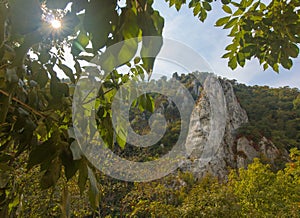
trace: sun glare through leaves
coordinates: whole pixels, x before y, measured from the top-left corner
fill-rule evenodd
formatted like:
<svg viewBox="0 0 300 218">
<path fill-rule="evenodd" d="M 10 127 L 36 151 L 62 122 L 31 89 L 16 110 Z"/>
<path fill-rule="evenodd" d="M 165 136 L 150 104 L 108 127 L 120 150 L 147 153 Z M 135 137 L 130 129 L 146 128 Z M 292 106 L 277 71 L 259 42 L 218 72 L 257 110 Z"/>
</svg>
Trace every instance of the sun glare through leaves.
<svg viewBox="0 0 300 218">
<path fill-rule="evenodd" d="M 61 21 L 56 19 L 52 19 L 54 20 L 51 20 L 51 23 L 50 21 L 52 28 L 56 29 L 60 29 L 62 25 L 61 26 Z"/>
</svg>

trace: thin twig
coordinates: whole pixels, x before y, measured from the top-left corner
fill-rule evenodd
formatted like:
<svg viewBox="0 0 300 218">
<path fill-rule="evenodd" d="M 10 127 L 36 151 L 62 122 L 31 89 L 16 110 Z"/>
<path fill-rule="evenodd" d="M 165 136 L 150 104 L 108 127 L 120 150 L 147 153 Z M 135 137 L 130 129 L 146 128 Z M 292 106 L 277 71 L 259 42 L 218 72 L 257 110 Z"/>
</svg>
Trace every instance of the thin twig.
<svg viewBox="0 0 300 218">
<path fill-rule="evenodd" d="M 92 98 L 85 102 L 83 102 L 83 104 L 87 104 L 97 99 L 97 97 L 93 97 L 95 98 Z M 103 95 L 104 95 L 113 90 L 115 89 L 113 88 L 112 88 L 108 90 L 103 93 Z M 86 99 L 87 98 L 83 99 L 86 100 Z"/>
<path fill-rule="evenodd" d="M 46 118 L 45 115 L 44 115 L 33 108 L 26 104 L 20 100 L 14 97 L 13 96 L 12 100 L 18 103 L 26 109 L 30 111 L 36 115 L 37 115 L 41 117 Z M 6 96 L 9 97 L 9 93 L 6 92 L 0 89 L 0 93 L 1 93 Z"/>
</svg>

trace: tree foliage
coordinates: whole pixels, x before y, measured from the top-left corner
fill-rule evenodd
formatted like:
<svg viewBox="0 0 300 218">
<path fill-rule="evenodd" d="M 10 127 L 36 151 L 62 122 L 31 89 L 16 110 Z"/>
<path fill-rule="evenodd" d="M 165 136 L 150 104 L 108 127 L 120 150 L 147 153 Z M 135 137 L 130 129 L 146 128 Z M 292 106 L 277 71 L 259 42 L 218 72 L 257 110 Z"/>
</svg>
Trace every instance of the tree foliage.
<svg viewBox="0 0 300 218">
<path fill-rule="evenodd" d="M 279 72 L 279 65 L 289 70 L 293 64 L 293 58 L 297 58 L 299 53 L 299 45 L 300 41 L 299 34 L 300 25 L 299 0 L 293 0 L 289 1 L 283 0 L 273 0 L 266 3 L 259 0 L 244 0 L 238 1 L 222 0 L 222 9 L 227 15 L 217 20 L 215 25 L 229 31 L 228 37 L 232 38 L 232 43 L 225 48 L 227 52 L 222 57 L 228 59 L 228 66 L 234 70 L 238 65 L 242 67 L 245 66 L 246 61 L 252 58 L 257 58 L 264 69 L 264 70 L 271 66 L 274 71 Z M 214 0 L 190 0 L 188 6 L 192 9 L 195 16 L 199 17 L 200 21 L 204 21 L 206 19 L 208 12 L 212 10 Z M 178 11 L 187 0 L 167 0 L 170 6 L 174 6 Z"/>
<path fill-rule="evenodd" d="M 263 135 L 264 136 L 270 139 L 278 148 L 282 148 L 288 150 L 294 147 L 299 147 L 300 143 L 299 138 L 300 134 L 299 119 L 300 111 L 297 105 L 299 93 L 299 89 L 295 88 L 285 87 L 273 88 L 266 86 L 249 86 L 231 81 L 233 85 L 235 93 L 241 105 L 247 112 L 249 119 L 249 123 L 246 124 L 239 129 L 238 133 L 247 137 L 257 143 Z"/>
<path fill-rule="evenodd" d="M 277 172 L 273 172 L 268 165 L 264 165 L 257 159 L 245 169 L 240 169 L 237 171 L 232 171 L 227 181 L 220 181 L 208 175 L 199 181 L 195 181 L 191 175 L 187 173 L 170 176 L 161 181 L 153 182 L 146 184 L 136 184 L 136 188 L 132 189 L 129 193 L 122 201 L 132 206 L 129 210 L 130 217 L 140 216 L 153 217 L 299 217 L 300 208 L 299 205 L 300 196 L 299 191 L 299 151 L 294 148 L 291 152 L 292 162 L 288 163 L 284 169 Z"/>
<path fill-rule="evenodd" d="M 72 127 L 71 116 L 71 106 L 73 89 L 83 70 L 83 62 L 91 60 L 94 55 L 98 55 L 109 46 L 127 39 L 136 38 L 131 44 L 123 42 L 118 57 L 112 57 L 116 64 L 129 64 L 138 50 L 138 43 L 142 44 L 141 53 L 148 53 L 152 42 L 142 40 L 141 36 L 161 36 L 164 24 L 164 20 L 152 6 L 153 0 L 127 0 L 124 6 L 119 1 L 103 0 L 0 0 L 0 154 L 0 196 L 1 218 L 16 213 L 23 200 L 21 186 L 16 177 L 19 168 L 25 167 L 29 172 L 39 166 L 40 187 L 46 189 L 55 186 L 63 180 L 63 187 L 68 186 L 71 179 L 76 177 L 81 194 L 88 187 L 89 198 L 94 208 L 98 207 L 101 188 L 97 182 L 98 176 L 93 167 L 85 157 L 77 156 L 72 137 L 67 130 Z M 237 64 L 244 66 L 245 59 L 257 57 L 265 67 L 269 65 L 277 71 L 279 63 L 286 68 L 290 68 L 292 64 L 291 58 L 297 57 L 299 52 L 297 48 L 299 27 L 298 2 L 273 0 L 268 6 L 258 2 L 242 0 L 238 3 L 222 0 L 223 10 L 231 15 L 218 21 L 217 25 L 231 29 L 232 44 L 227 48 L 230 52 L 224 56 L 229 58 L 229 66 L 235 68 Z M 111 99 L 119 86 L 134 77 L 143 77 L 146 72 L 150 75 L 154 62 L 153 58 L 136 59 L 131 69 L 133 76 L 125 75 L 113 70 L 106 79 L 105 84 L 99 91 L 98 100 L 102 105 L 97 114 L 97 122 L 108 145 L 113 146 L 111 115 Z M 204 21 L 208 13 L 212 8 L 212 0 L 198 1 L 193 0 L 188 3 L 195 16 Z M 62 189 L 62 213 L 67 215 L 67 189 Z M 54 18 L 62 21 L 62 29 L 56 30 L 51 27 L 51 20 Z M 169 0 L 169 4 L 178 10 L 185 1 L 179 0 Z M 66 62 L 66 47 L 70 47 L 74 66 Z M 72 81 L 68 84 L 58 77 L 58 68 Z M 153 107 L 149 97 L 147 102 L 140 100 L 141 109 Z M 118 140 L 119 145 L 125 145 L 124 141 Z M 111 68 L 109 61 L 104 67 Z"/>
</svg>

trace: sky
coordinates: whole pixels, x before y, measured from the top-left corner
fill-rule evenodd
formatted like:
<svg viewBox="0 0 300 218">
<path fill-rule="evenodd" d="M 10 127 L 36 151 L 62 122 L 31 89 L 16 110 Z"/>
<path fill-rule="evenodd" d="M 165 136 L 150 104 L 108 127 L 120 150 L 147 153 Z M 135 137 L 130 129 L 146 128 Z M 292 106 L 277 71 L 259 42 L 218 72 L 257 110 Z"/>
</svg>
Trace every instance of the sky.
<svg viewBox="0 0 300 218">
<path fill-rule="evenodd" d="M 250 85 L 266 85 L 272 87 L 280 87 L 287 86 L 300 88 L 300 59 L 294 59 L 294 64 L 291 70 L 288 70 L 281 68 L 279 74 L 270 69 L 264 71 L 256 58 L 247 62 L 243 68 L 239 67 L 233 71 L 227 66 L 227 59 L 220 58 L 225 52 L 225 47 L 231 42 L 231 38 L 227 37 L 228 31 L 214 25 L 217 19 L 226 15 L 222 10 L 218 1 L 213 3 L 213 9 L 210 13 L 209 11 L 207 20 L 203 23 L 193 16 L 193 11 L 184 4 L 178 13 L 174 7 L 169 8 L 168 3 L 161 1 L 154 1 L 154 8 L 158 10 L 165 20 L 163 35 L 164 38 L 175 40 L 192 48 L 208 62 L 216 75 L 232 79 L 236 79 L 238 82 Z"/>
</svg>

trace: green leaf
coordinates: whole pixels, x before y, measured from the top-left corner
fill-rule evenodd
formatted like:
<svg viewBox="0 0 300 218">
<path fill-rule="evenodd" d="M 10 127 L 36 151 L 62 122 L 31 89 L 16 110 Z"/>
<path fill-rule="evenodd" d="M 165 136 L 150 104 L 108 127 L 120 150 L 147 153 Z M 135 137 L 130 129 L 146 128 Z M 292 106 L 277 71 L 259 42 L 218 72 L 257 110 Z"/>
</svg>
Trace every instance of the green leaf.
<svg viewBox="0 0 300 218">
<path fill-rule="evenodd" d="M 250 10 L 255 11 L 259 5 L 260 3 L 260 1 L 258 1 L 254 3 Z"/>
<path fill-rule="evenodd" d="M 180 10 L 183 3 L 185 3 L 185 1 L 179 0 L 175 0 L 175 7 L 178 12 Z M 170 2 L 171 2 L 171 1 L 170 0 Z"/>
<path fill-rule="evenodd" d="M 79 60 L 84 60 L 88 62 L 89 62 L 95 57 L 91 56 L 81 55 L 76 58 Z"/>
<path fill-rule="evenodd" d="M 15 1 L 11 1 L 10 8 L 11 21 L 14 34 L 15 33 L 19 33 L 23 35 L 34 31 L 41 27 L 41 19 L 42 13 L 41 6 L 37 0 L 26 0 L 26 4 L 23 0 L 13 0 Z"/>
<path fill-rule="evenodd" d="M 232 53 L 230 52 L 226 53 L 220 58 L 230 58 L 232 55 Z"/>
<path fill-rule="evenodd" d="M 238 57 L 234 56 L 232 57 L 231 57 L 228 63 L 228 65 L 232 70 L 236 69 L 237 65 L 237 58 Z"/>
<path fill-rule="evenodd" d="M 122 34 L 124 37 L 124 39 L 130 39 L 138 36 L 139 30 L 137 23 L 138 23 L 137 19 L 137 15 L 135 14 L 133 10 L 128 10 L 125 12 L 125 16 L 124 25 L 122 30 Z"/>
<path fill-rule="evenodd" d="M 0 189 L 4 189 L 8 187 L 7 186 L 10 180 L 10 175 L 8 171 L 0 171 Z"/>
<path fill-rule="evenodd" d="M 211 11 L 212 7 L 211 6 L 208 2 L 204 1 L 202 4 L 204 9 L 207 11 Z"/>
<path fill-rule="evenodd" d="M 78 61 L 78 60 L 75 59 L 74 61 L 75 61 L 74 67 L 76 71 L 77 78 L 80 77 L 80 76 L 82 72 L 81 66 L 80 65 Z"/>
<path fill-rule="evenodd" d="M 91 203 L 91 205 L 95 210 L 98 207 L 100 198 L 100 193 L 98 187 L 96 178 L 92 170 L 88 167 L 88 176 L 90 183 L 89 195 L 89 199 Z"/>
<path fill-rule="evenodd" d="M 286 49 L 288 55 L 293 58 L 297 58 L 299 53 L 299 47 L 295 44 L 291 43 L 290 45 L 291 46 Z"/>
<path fill-rule="evenodd" d="M 244 67 L 245 63 L 245 55 L 243 53 L 239 52 L 237 55 L 237 60 L 238 64 L 242 67 Z"/>
<path fill-rule="evenodd" d="M 263 11 L 268 7 L 263 3 L 261 1 L 260 6 L 260 10 Z"/>
<path fill-rule="evenodd" d="M 232 43 L 234 44 L 230 44 L 226 46 L 225 50 L 230 51 L 236 50 L 236 46 L 237 48 L 236 44 Z"/>
<path fill-rule="evenodd" d="M 40 70 L 41 66 L 40 62 L 39 64 L 38 61 L 33 61 L 31 64 L 31 68 L 33 72 L 34 73 L 38 72 Z"/>
<path fill-rule="evenodd" d="M 246 8 L 250 6 L 251 6 L 254 0 L 249 0 L 245 1 L 245 3 L 244 7 Z"/>
<path fill-rule="evenodd" d="M 256 50 L 256 45 L 252 44 L 245 46 L 242 50 L 243 53 L 253 53 L 254 50 Z"/>
<path fill-rule="evenodd" d="M 137 74 L 135 74 L 140 76 L 142 80 L 144 80 L 145 74 L 145 73 L 144 69 L 140 66 L 138 66 L 140 65 L 136 66 Z"/>
<path fill-rule="evenodd" d="M 80 31 L 80 32 L 75 40 L 73 41 L 71 49 L 71 52 L 74 56 L 78 56 L 81 52 L 85 51 L 86 47 L 89 43 L 89 37 L 82 31 Z"/>
<path fill-rule="evenodd" d="M 207 13 L 205 9 L 202 7 L 201 10 L 200 17 L 199 18 L 201 22 L 204 22 L 207 17 Z"/>
<path fill-rule="evenodd" d="M 232 14 L 232 11 L 230 7 L 226 5 L 223 5 L 222 10 L 223 8 L 223 12 L 224 11 L 227 13 Z"/>
<path fill-rule="evenodd" d="M 137 65 L 141 60 L 141 58 L 139 57 L 135 57 L 134 60 L 134 64 Z"/>
<path fill-rule="evenodd" d="M 127 133 L 125 131 L 127 130 L 122 129 L 118 129 L 117 132 L 116 140 L 118 144 L 121 148 L 122 149 L 124 149 L 126 144 Z"/>
<path fill-rule="evenodd" d="M 70 146 L 71 152 L 72 152 L 73 160 L 80 160 L 82 158 L 83 154 L 81 150 L 79 145 L 78 144 L 76 140 L 75 141 L 74 140 Z"/>
<path fill-rule="evenodd" d="M 0 162 L 5 162 L 10 161 L 14 158 L 11 154 L 7 154 L 4 153 L 0 154 Z"/>
<path fill-rule="evenodd" d="M 228 36 L 233 37 L 235 37 L 236 33 L 237 35 L 239 31 L 239 27 L 240 26 L 237 25 L 233 26 L 229 34 L 228 35 Z"/>
<path fill-rule="evenodd" d="M 272 64 L 272 68 L 275 72 L 279 73 L 279 65 L 278 64 L 274 64 L 273 66 Z"/>
<path fill-rule="evenodd" d="M 153 98 L 147 93 L 142 95 L 138 98 L 138 107 L 142 113 L 145 109 L 146 110 L 153 113 L 154 109 L 155 109 L 154 102 Z"/>
<path fill-rule="evenodd" d="M 38 71 L 40 72 L 35 73 L 33 77 L 34 80 L 39 84 L 40 88 L 44 88 L 49 80 L 47 71 L 43 68 L 42 68 Z"/>
<path fill-rule="evenodd" d="M 79 165 L 78 161 L 73 160 L 73 156 L 71 151 L 68 147 L 68 143 L 66 143 L 65 147 L 60 156 L 60 157 L 62 161 L 62 165 L 63 163 L 65 175 L 67 179 L 68 180 L 74 176 L 78 169 L 78 165 Z M 64 143 L 66 142 L 61 142 Z"/>
<path fill-rule="evenodd" d="M 286 69 L 290 69 L 291 68 L 293 64 L 292 60 L 288 58 L 285 58 L 282 60 L 281 61 L 282 66 Z"/>
<path fill-rule="evenodd" d="M 63 32 L 62 30 L 60 33 L 60 35 L 66 37 L 71 35 L 75 33 L 74 30 L 76 31 L 76 27 L 80 22 L 79 16 L 73 12 L 67 11 L 67 12 L 63 17 L 61 21 L 62 25 Z"/>
<path fill-rule="evenodd" d="M 86 187 L 86 182 L 88 178 L 88 170 L 86 161 L 83 159 L 81 159 L 79 163 L 79 169 L 78 184 L 80 191 L 81 195 L 82 195 Z"/>
<path fill-rule="evenodd" d="M 91 1 L 87 3 L 83 24 L 87 32 L 91 33 L 92 37 L 91 41 L 92 43 L 93 48 L 95 52 L 99 50 L 100 48 L 104 47 L 108 39 L 108 35 L 112 30 L 111 20 L 113 19 L 114 14 L 116 14 L 115 5 L 113 1 L 109 0 L 100 0 L 102 1 L 95 0 L 91 0 Z"/>
<path fill-rule="evenodd" d="M 51 55 L 50 55 L 48 50 L 43 49 L 40 53 L 39 58 L 39 59 L 41 62 L 41 63 L 45 64 L 46 63 L 51 59 Z"/>
<path fill-rule="evenodd" d="M 162 32 L 164 25 L 164 18 L 162 17 L 158 11 L 154 11 L 152 15 L 151 16 L 154 25 L 158 35 L 161 35 L 162 33 Z"/>
<path fill-rule="evenodd" d="M 64 64 L 58 64 L 58 66 L 65 74 L 65 75 L 69 77 L 72 83 L 75 83 L 76 80 L 75 79 L 74 74 L 71 68 L 70 68 Z"/>
<path fill-rule="evenodd" d="M 230 28 L 236 24 L 239 18 L 238 17 L 234 17 L 236 18 L 233 18 L 229 21 L 228 22 L 224 27 L 224 29 L 226 29 Z"/>
<path fill-rule="evenodd" d="M 269 66 L 268 63 L 264 63 L 263 67 L 264 71 L 269 68 L 267 67 Z"/>
<path fill-rule="evenodd" d="M 12 210 L 12 209 L 20 204 L 20 196 L 16 195 L 13 201 L 9 203 L 8 209 L 9 207 L 9 214 Z"/>
<path fill-rule="evenodd" d="M 150 94 L 146 94 L 146 100 L 147 98 L 146 102 L 146 106 L 145 109 L 152 113 L 154 112 L 155 107 L 154 100 L 151 96 Z"/>
<path fill-rule="evenodd" d="M 197 16 L 199 13 L 201 9 L 201 6 L 199 2 L 198 1 L 195 7 L 194 6 L 193 12 L 194 16 Z"/>
<path fill-rule="evenodd" d="M 85 48 L 88 44 L 89 42 L 89 38 L 86 34 L 81 31 L 77 37 L 76 39 L 81 45 L 81 46 Z"/>
<path fill-rule="evenodd" d="M 138 104 L 138 107 L 141 112 L 143 112 L 145 110 L 146 100 L 145 94 L 142 95 L 138 97 L 138 102 L 137 100 Z"/>
<path fill-rule="evenodd" d="M 41 119 L 39 122 L 38 120 L 38 125 L 36 129 L 35 130 L 36 135 L 37 133 L 38 139 L 38 140 L 42 139 L 41 140 L 47 139 L 46 138 L 48 134 L 47 128 L 45 124 Z"/>
<path fill-rule="evenodd" d="M 74 40 L 72 44 L 71 50 L 71 54 L 74 56 L 78 56 L 81 52 L 85 51 L 85 48 L 76 40 Z"/>
<path fill-rule="evenodd" d="M 226 16 L 228 17 L 219 18 L 221 19 L 217 20 L 215 26 L 223 26 L 224 25 L 230 20 L 231 16 Z"/>
<path fill-rule="evenodd" d="M 49 166 L 49 167 L 43 175 L 41 179 L 41 180 L 40 184 L 42 189 L 47 189 L 51 187 L 56 185 L 56 183 L 58 180 L 60 176 L 61 168 L 61 164 L 59 160 L 58 161 L 58 157 L 56 160 L 55 158 L 52 162 Z"/>
<path fill-rule="evenodd" d="M 229 4 L 231 1 L 232 0 L 221 0 L 222 4 Z"/>
<path fill-rule="evenodd" d="M 27 169 L 31 169 L 34 166 L 43 162 L 45 162 L 51 160 L 55 157 L 56 153 L 56 147 L 52 140 L 50 139 L 39 145 L 37 145 L 29 154 L 29 158 L 27 166 Z"/>
<path fill-rule="evenodd" d="M 233 16 L 238 16 L 244 13 L 244 11 L 239 8 L 234 12 Z"/>
<path fill-rule="evenodd" d="M 59 100 L 63 97 L 65 97 L 69 96 L 69 86 L 67 84 L 59 82 L 57 78 L 53 77 L 52 77 L 50 81 L 50 92 L 52 96 L 53 96 L 55 100 Z"/>
<path fill-rule="evenodd" d="M 138 42 L 136 38 L 132 38 L 132 39 L 121 42 L 122 44 L 121 50 L 119 51 L 118 56 L 117 62 L 114 63 L 118 66 L 119 66 L 125 63 L 130 61 L 136 54 L 138 47 Z"/>
<path fill-rule="evenodd" d="M 141 54 L 143 63 L 142 65 L 143 67 L 149 75 L 151 75 L 154 64 L 155 58 L 152 57 L 154 57 L 158 54 L 161 48 L 163 43 L 162 38 L 144 38 L 142 44 Z"/>
</svg>

